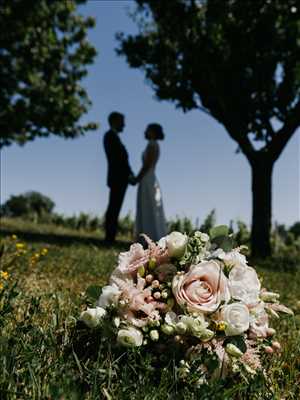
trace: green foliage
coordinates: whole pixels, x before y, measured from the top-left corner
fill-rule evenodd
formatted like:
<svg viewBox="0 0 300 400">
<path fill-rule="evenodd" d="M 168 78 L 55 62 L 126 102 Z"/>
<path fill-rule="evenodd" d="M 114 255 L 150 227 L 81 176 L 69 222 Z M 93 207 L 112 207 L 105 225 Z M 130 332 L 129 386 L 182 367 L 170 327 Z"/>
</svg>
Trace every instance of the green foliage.
<svg viewBox="0 0 300 400">
<path fill-rule="evenodd" d="M 298 0 L 255 0 L 172 0 L 172 2 L 151 0 L 136 0 L 137 8 L 134 16 L 139 28 L 138 34 L 125 36 L 123 33 L 118 35 L 120 46 L 117 53 L 125 56 L 130 66 L 143 70 L 158 99 L 171 101 L 185 112 L 194 109 L 198 109 L 207 113 L 223 125 L 231 138 L 237 142 L 238 150 L 243 152 L 251 165 L 253 177 L 253 198 L 252 251 L 254 255 L 264 257 L 270 255 L 271 200 L 271 181 L 273 166 L 289 140 L 300 125 L 300 9 Z"/>
<path fill-rule="evenodd" d="M 1 215 L 11 217 L 16 217 L 33 216 L 40 219 L 44 215 L 51 214 L 56 204 L 48 197 L 38 192 L 32 191 L 19 195 L 13 195 L 5 202 L 1 208 Z"/>
<path fill-rule="evenodd" d="M 0 126 L 1 136 L 0 147 L 14 143 L 22 144 L 37 137 L 46 137 L 52 134 L 68 138 L 73 138 L 97 127 L 93 122 L 83 125 L 79 123 L 80 117 L 87 112 L 90 102 L 84 89 L 79 83 L 82 78 L 87 74 L 86 66 L 93 62 L 96 52 L 94 48 L 87 40 L 87 30 L 95 25 L 93 18 L 84 18 L 76 12 L 78 4 L 83 4 L 86 0 L 53 1 L 43 0 L 21 0 L 15 1 L 1 0 L 0 15 L 1 36 L 0 41 L 0 62 L 1 66 L 0 79 L 1 88 L 0 99 Z"/>
</svg>

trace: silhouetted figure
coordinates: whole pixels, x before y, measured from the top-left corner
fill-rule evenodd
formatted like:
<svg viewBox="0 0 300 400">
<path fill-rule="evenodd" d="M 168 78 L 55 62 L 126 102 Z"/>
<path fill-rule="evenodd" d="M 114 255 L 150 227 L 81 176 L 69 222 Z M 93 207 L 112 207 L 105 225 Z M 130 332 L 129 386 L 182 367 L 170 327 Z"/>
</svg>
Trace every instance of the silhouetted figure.
<svg viewBox="0 0 300 400">
<path fill-rule="evenodd" d="M 125 118 L 121 113 L 113 112 L 108 117 L 110 128 L 104 135 L 104 147 L 108 163 L 108 169 L 107 184 L 110 190 L 108 207 L 105 216 L 105 240 L 108 244 L 112 244 L 115 240 L 118 226 L 118 219 L 119 215 L 126 191 L 128 183 L 135 184 L 135 179 L 129 164 L 128 158 L 128 154 L 125 147 L 120 140 L 119 135 L 123 130 L 125 126 Z"/>
<path fill-rule="evenodd" d="M 148 142 L 148 143 L 142 156 L 142 166 L 136 180 L 139 184 L 137 194 L 136 232 L 137 236 L 143 233 L 147 234 L 152 240 L 157 241 L 167 233 L 167 228 L 163 205 L 162 195 L 159 183 L 156 177 L 155 170 L 160 154 L 160 150 L 158 141 L 164 139 L 164 134 L 161 125 L 154 123 L 148 125 L 145 131 L 145 138 Z"/>
</svg>

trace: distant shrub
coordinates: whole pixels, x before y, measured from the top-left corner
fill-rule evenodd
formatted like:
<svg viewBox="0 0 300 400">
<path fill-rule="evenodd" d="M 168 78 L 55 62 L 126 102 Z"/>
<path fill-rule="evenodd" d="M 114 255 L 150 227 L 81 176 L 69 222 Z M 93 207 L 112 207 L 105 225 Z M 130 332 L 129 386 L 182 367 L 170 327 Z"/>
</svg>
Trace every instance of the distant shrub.
<svg viewBox="0 0 300 400">
<path fill-rule="evenodd" d="M 13 195 L 5 202 L 1 208 L 1 215 L 9 217 L 28 217 L 34 219 L 38 219 L 45 215 L 51 214 L 56 204 L 48 197 L 38 192 L 32 191 L 19 195 Z"/>
</svg>

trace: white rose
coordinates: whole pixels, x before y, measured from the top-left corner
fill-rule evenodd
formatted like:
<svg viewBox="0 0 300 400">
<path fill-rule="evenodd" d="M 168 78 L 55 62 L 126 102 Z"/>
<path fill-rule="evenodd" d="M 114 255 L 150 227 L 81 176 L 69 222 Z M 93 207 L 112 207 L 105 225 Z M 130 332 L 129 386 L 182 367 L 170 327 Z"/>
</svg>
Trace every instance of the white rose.
<svg viewBox="0 0 300 400">
<path fill-rule="evenodd" d="M 138 347 L 142 345 L 143 341 L 143 337 L 142 333 L 138 329 L 131 327 L 130 327 L 126 329 L 120 329 L 118 333 L 117 340 L 118 343 L 126 347 Z"/>
<path fill-rule="evenodd" d="M 170 257 L 179 258 L 184 254 L 188 240 L 188 239 L 187 235 L 175 231 L 170 234 L 166 236 L 166 246 L 168 250 L 168 253 Z"/>
<path fill-rule="evenodd" d="M 233 303 L 226 306 L 222 309 L 222 319 L 226 322 L 225 335 L 230 336 L 238 335 L 248 330 L 249 326 L 249 310 L 244 304 L 240 303 Z"/>
<path fill-rule="evenodd" d="M 232 297 L 243 302 L 248 305 L 254 304 L 258 303 L 261 285 L 255 270 L 251 267 L 239 265 L 232 268 L 229 275 L 229 285 L 230 293 Z"/>
<path fill-rule="evenodd" d="M 97 304 L 101 307 L 105 308 L 109 306 L 110 305 L 116 305 L 118 301 L 121 294 L 121 292 L 118 287 L 114 284 L 110 285 L 108 285 L 104 287 L 103 286 L 102 293 L 99 299 Z"/>
<path fill-rule="evenodd" d="M 100 307 L 95 307 L 97 308 L 89 308 L 81 313 L 80 318 L 89 328 L 93 328 L 97 327 L 100 323 L 102 318 L 106 315 L 106 310 Z"/>
</svg>

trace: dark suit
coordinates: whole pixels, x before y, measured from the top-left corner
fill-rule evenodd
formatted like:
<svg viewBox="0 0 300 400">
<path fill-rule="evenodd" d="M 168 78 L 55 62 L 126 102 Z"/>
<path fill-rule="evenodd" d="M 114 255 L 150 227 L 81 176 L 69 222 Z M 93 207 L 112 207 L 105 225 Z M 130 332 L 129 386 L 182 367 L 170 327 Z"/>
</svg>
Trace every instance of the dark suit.
<svg viewBox="0 0 300 400">
<path fill-rule="evenodd" d="M 110 189 L 109 202 L 105 217 L 105 222 L 106 240 L 110 241 L 114 241 L 117 232 L 118 220 L 119 215 L 126 191 L 127 190 L 129 176 L 133 173 L 129 165 L 128 154 L 117 133 L 111 130 L 109 130 L 104 136 L 104 147 L 108 163 L 108 167 L 107 184 Z"/>
</svg>

